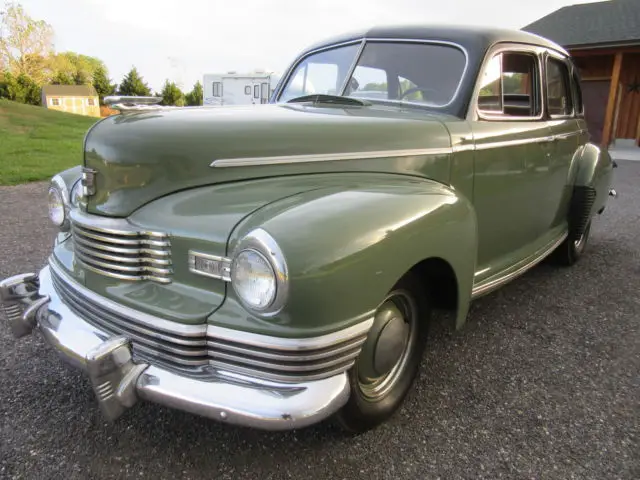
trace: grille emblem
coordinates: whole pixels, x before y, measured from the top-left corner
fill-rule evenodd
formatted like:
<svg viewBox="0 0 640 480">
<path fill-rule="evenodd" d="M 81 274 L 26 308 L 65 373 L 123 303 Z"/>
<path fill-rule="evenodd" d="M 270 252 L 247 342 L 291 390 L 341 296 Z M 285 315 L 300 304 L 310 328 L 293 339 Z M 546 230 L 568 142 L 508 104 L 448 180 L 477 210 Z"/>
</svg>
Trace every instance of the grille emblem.
<svg viewBox="0 0 640 480">
<path fill-rule="evenodd" d="M 88 197 L 93 195 L 96 193 L 95 182 L 95 176 L 97 175 L 97 171 L 89 168 L 83 167 L 82 172 L 82 176 L 81 183 L 84 197 Z"/>
</svg>

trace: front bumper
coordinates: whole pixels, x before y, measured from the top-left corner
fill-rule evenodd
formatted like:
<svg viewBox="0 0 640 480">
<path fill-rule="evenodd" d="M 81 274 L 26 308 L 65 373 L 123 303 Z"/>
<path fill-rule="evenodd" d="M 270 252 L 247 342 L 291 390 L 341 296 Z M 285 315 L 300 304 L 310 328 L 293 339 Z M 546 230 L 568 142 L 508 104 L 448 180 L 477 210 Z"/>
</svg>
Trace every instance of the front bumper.
<svg viewBox="0 0 640 480">
<path fill-rule="evenodd" d="M 108 419 L 114 420 L 139 399 L 143 399 L 228 423 L 271 430 L 283 430 L 304 427 L 318 422 L 330 416 L 346 403 L 350 393 L 347 374 L 343 373 L 321 380 L 293 384 L 264 381 L 220 370 L 213 376 L 202 378 L 181 374 L 147 363 L 135 360 L 132 354 L 131 342 L 126 336 L 111 336 L 101 331 L 78 316 L 63 303 L 53 286 L 48 265 L 38 275 L 30 274 L 15 276 L 0 282 L 0 300 L 15 337 L 22 337 L 37 328 L 66 362 L 84 371 L 88 375 L 102 411 Z"/>
</svg>

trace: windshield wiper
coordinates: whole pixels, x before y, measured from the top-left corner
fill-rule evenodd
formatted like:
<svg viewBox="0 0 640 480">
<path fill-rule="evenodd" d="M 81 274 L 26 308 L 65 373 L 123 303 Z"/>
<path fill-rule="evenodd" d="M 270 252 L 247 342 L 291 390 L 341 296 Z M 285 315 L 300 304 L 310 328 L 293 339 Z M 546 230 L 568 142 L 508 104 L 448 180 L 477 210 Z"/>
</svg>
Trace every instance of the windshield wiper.
<svg viewBox="0 0 640 480">
<path fill-rule="evenodd" d="M 347 97 L 335 95 L 323 94 L 311 94 L 294 98 L 287 101 L 286 103 L 292 103 L 311 102 L 314 104 L 320 103 L 339 104 L 348 105 L 369 106 L 373 104 L 367 101 L 351 97 Z"/>
</svg>

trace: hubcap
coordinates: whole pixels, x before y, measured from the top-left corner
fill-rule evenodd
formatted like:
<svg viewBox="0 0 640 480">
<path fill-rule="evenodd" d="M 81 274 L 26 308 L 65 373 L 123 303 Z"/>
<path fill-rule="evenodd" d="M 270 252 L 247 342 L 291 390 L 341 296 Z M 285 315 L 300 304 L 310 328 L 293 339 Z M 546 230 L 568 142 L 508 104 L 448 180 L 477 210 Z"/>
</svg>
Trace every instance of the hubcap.
<svg viewBox="0 0 640 480">
<path fill-rule="evenodd" d="M 585 245 L 587 237 L 589 233 L 590 228 L 589 224 L 585 229 L 584 231 L 578 239 L 574 240 L 574 244 L 575 250 L 579 253 L 581 252 Z"/>
<path fill-rule="evenodd" d="M 377 310 L 374 322 L 356 365 L 358 377 L 358 386 L 364 397 L 370 400 L 378 400 L 389 392 L 401 377 L 412 349 L 416 340 L 417 309 L 414 301 L 407 291 L 395 291 L 390 294 Z"/>
</svg>

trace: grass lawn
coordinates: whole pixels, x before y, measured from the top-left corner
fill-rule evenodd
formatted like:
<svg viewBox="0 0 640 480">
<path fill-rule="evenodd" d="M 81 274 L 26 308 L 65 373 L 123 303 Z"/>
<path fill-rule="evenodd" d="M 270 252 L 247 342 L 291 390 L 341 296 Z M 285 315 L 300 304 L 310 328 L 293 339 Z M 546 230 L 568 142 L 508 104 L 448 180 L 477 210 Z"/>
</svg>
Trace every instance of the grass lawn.
<svg viewBox="0 0 640 480">
<path fill-rule="evenodd" d="M 0 99 L 0 185 L 13 185 L 26 182 L 48 179 L 60 171 L 82 163 L 83 139 L 86 132 L 99 118 L 48 110 L 42 107 L 21 104 Z"/>
</svg>

